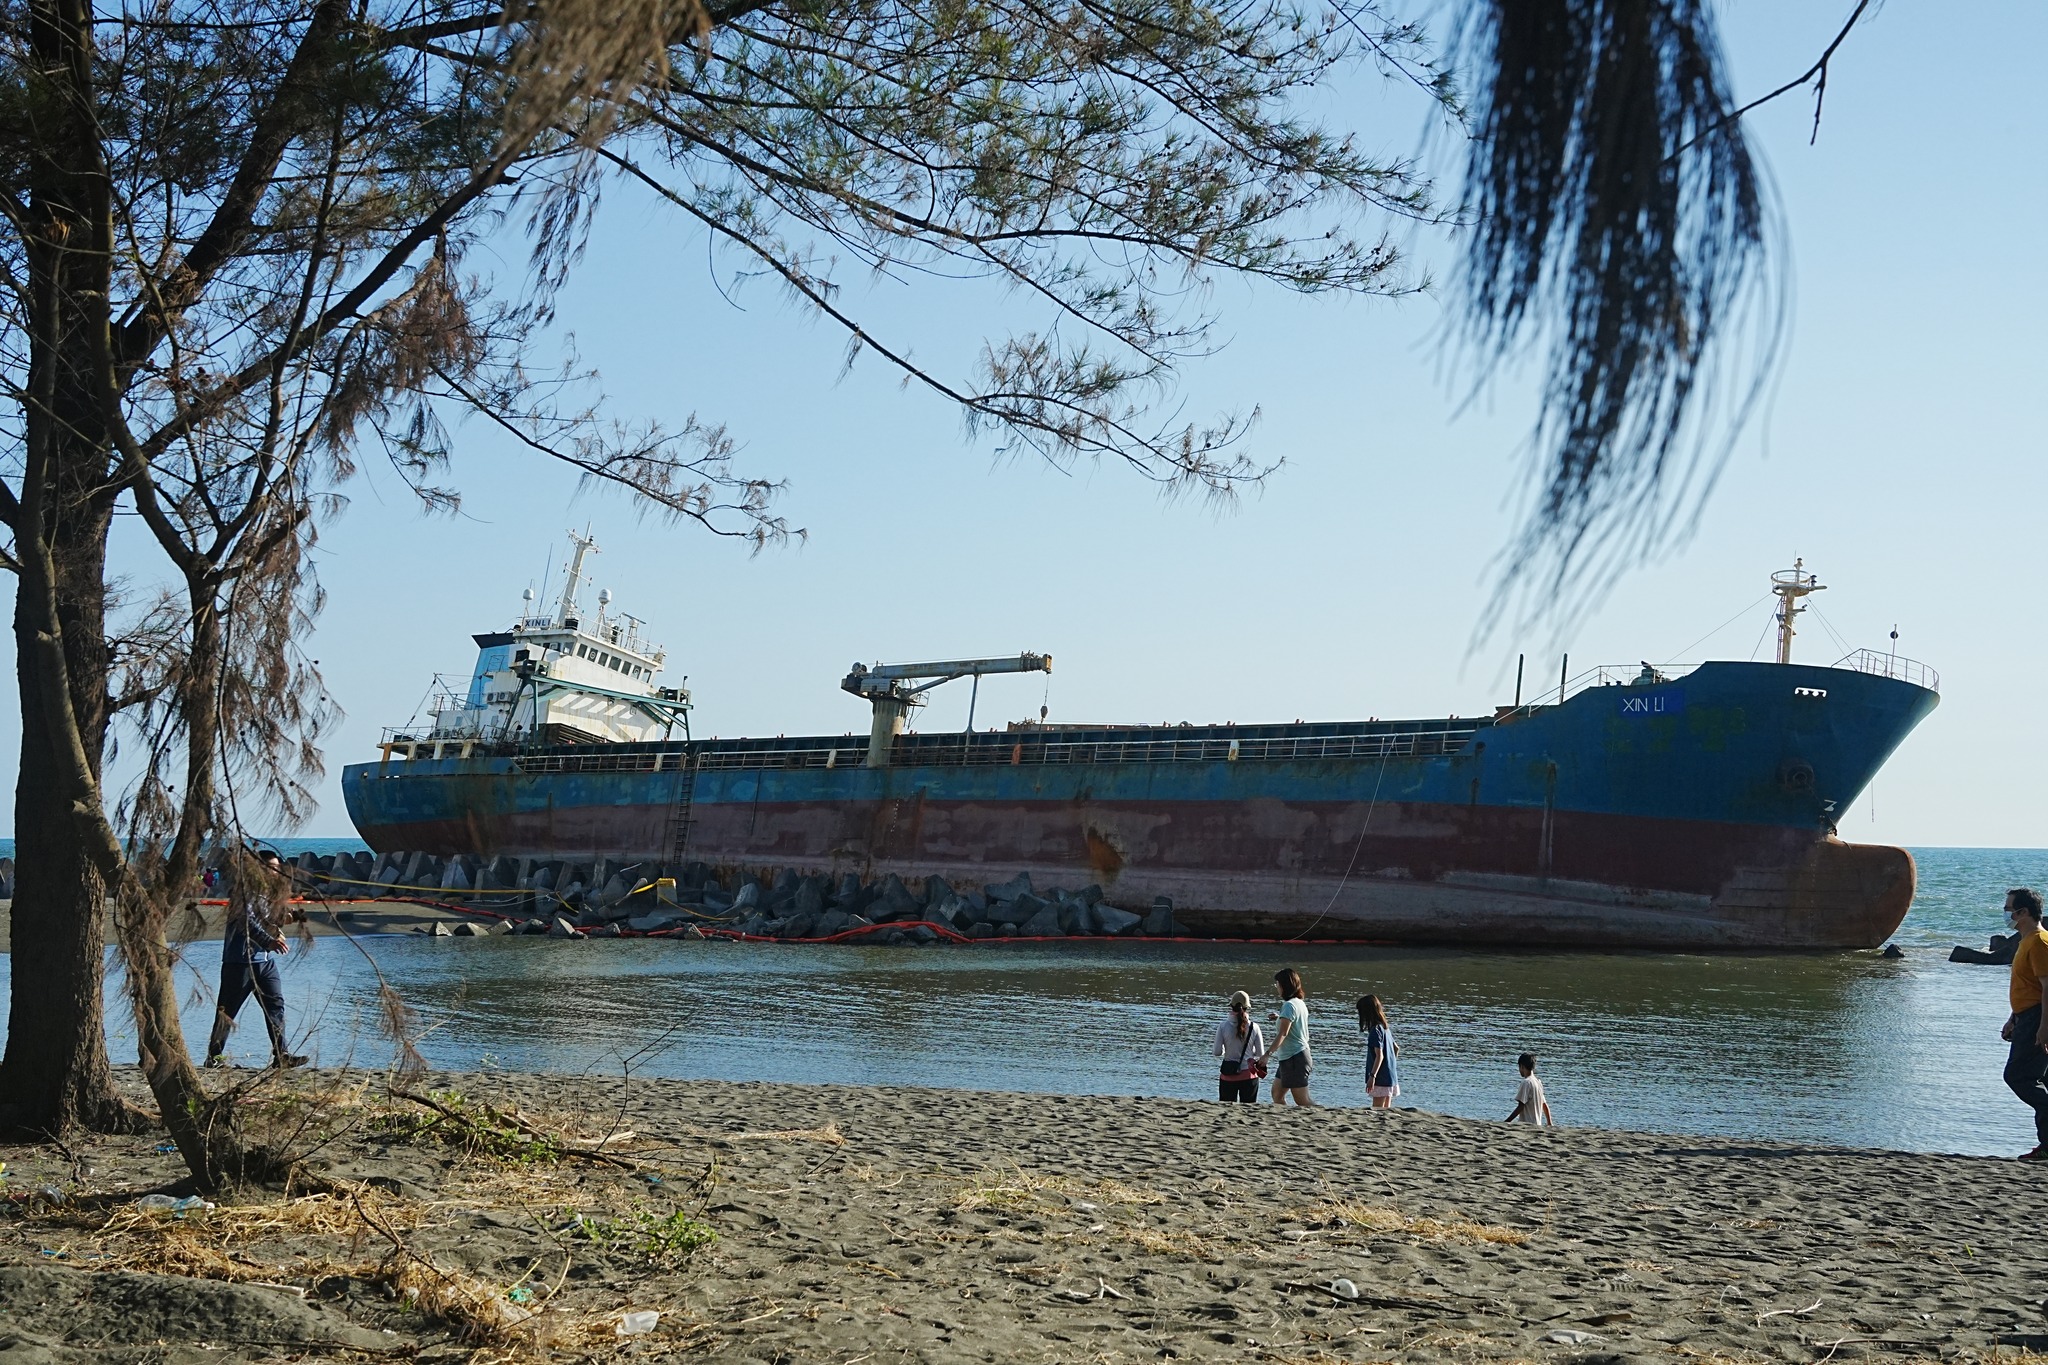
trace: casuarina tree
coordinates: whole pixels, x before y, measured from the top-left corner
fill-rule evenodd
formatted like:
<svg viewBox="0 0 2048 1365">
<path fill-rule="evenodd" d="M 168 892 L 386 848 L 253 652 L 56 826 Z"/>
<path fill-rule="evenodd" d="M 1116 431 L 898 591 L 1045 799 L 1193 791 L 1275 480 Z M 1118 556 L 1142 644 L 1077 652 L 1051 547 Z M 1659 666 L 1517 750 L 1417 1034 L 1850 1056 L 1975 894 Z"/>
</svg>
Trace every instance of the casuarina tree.
<svg viewBox="0 0 2048 1365">
<path fill-rule="evenodd" d="M 448 506 L 446 421 L 464 413 L 673 517 L 761 545 L 788 534 L 768 479 L 743 476 L 715 419 L 660 425 L 615 416 L 585 378 L 540 363 L 552 306 L 605 194 L 645 193 L 845 333 L 848 362 L 876 363 L 1052 462 L 1108 458 L 1166 486 L 1223 496 L 1266 473 L 1238 413 L 1180 415 L 1176 370 L 1209 343 L 1206 282 L 1234 275 L 1305 293 L 1390 294 L 1416 287 L 1388 233 L 1450 216 L 1415 166 L 1305 112 L 1316 87 L 1358 77 L 1399 81 L 1455 118 L 1459 98 L 1414 29 L 1370 0 L 1136 0 L 757 3 L 753 0 L 194 0 L 95 7 L 93 0 L 0 0 L 0 366 L 10 387 L 0 513 L 11 533 L 22 716 L 12 997 L 0 1116 L 18 1130 L 120 1124 L 100 1021 L 102 907 L 111 897 L 145 1066 L 162 1108 L 204 1108 L 173 1009 L 165 926 L 196 877 L 203 846 L 257 805 L 284 821 L 300 806 L 326 704 L 294 642 L 319 597 L 306 552 L 360 459 L 387 459 L 429 505 Z M 1554 491 L 1535 523 L 1569 544 L 1654 486 L 1694 397 L 1693 377 L 1760 241 L 1747 151 L 1729 113 L 1708 15 L 1681 0 L 1473 4 L 1472 66 L 1488 79 L 1476 107 L 1469 310 L 1487 346 L 1525 345 L 1525 318 L 1564 317 L 1543 426 Z M 991 279 L 1010 288 L 1015 326 L 957 369 L 935 366 L 862 314 L 840 283 L 847 270 L 894 272 L 936 290 Z M 172 569 L 160 600 L 115 604 L 106 572 L 109 526 L 131 510 Z M 120 801 L 101 789 L 110 722 L 132 718 L 146 776 Z M 172 1125 L 196 1170 L 223 1173 L 190 1122 Z M 516 266 L 474 248 L 524 230 L 532 248 Z"/>
</svg>

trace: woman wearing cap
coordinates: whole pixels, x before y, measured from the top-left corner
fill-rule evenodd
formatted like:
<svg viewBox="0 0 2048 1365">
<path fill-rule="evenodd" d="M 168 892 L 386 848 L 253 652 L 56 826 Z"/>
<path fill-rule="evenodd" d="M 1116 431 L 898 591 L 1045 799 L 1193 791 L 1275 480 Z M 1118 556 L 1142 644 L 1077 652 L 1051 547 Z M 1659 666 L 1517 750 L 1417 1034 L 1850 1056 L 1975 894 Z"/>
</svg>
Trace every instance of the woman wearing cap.
<svg viewBox="0 0 2048 1365">
<path fill-rule="evenodd" d="M 1213 1055 L 1221 1059 L 1219 1079 L 1219 1100 L 1228 1103 L 1256 1103 L 1265 1047 L 1262 1030 L 1250 1017 L 1250 996 L 1239 990 L 1230 997 L 1228 1014 L 1217 1024 Z"/>
</svg>

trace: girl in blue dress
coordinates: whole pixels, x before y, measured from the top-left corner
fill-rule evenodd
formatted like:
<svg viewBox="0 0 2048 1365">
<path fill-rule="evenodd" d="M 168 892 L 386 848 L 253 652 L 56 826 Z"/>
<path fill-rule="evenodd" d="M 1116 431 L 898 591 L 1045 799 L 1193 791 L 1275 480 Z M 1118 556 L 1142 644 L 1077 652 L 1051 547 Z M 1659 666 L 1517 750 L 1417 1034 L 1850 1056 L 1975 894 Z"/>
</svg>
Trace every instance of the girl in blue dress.
<svg viewBox="0 0 2048 1365">
<path fill-rule="evenodd" d="M 1357 1002 L 1360 1031 L 1366 1035 L 1368 1088 L 1374 1109 L 1390 1108 L 1394 1099 L 1400 1095 L 1397 1064 L 1398 1048 L 1391 1036 L 1390 1024 L 1383 1004 L 1377 995 L 1366 995 Z"/>
</svg>

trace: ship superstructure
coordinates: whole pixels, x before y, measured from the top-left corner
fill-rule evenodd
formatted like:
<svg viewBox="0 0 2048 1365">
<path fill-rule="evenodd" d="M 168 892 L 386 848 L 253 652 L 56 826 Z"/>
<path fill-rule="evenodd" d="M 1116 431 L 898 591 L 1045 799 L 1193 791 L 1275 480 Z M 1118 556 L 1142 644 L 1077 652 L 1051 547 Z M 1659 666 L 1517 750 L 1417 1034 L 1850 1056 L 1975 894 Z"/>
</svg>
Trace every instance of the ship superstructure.
<svg viewBox="0 0 2048 1365">
<path fill-rule="evenodd" d="M 415 743 L 421 738 L 433 743 L 592 744 L 632 743 L 671 738 L 679 727 L 687 738 L 688 689 L 657 685 L 666 657 L 664 648 L 642 636 L 642 619 L 611 611 L 611 591 L 599 590 L 594 613 L 585 611 L 578 600 L 587 582 L 587 556 L 600 548 L 591 536 L 570 531 L 572 550 L 561 595 L 551 614 L 534 614 L 534 590 L 524 590 L 522 615 L 507 630 L 473 635 L 479 652 L 465 693 L 437 692 L 430 702 L 431 725 L 405 728 L 386 739 L 386 746 Z"/>
</svg>

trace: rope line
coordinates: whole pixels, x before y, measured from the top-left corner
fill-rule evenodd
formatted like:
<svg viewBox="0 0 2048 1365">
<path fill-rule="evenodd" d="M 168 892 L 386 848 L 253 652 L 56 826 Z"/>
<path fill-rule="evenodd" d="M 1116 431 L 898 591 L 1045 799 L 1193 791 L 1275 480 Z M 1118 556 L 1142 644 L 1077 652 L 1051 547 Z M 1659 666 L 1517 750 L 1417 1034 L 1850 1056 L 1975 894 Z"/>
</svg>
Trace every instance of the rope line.
<svg viewBox="0 0 2048 1365">
<path fill-rule="evenodd" d="M 1309 926 L 1289 942 L 1306 941 L 1306 935 L 1326 918 L 1347 885 L 1363 847 L 1377 803 L 1389 753 L 1383 749 L 1374 789 L 1359 837 L 1343 876 L 1324 909 Z"/>
</svg>

